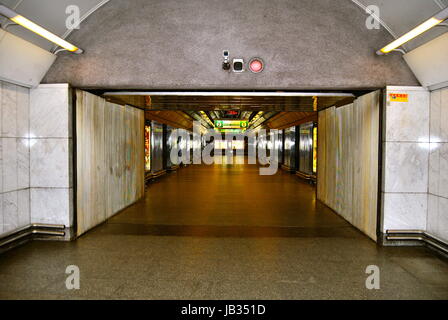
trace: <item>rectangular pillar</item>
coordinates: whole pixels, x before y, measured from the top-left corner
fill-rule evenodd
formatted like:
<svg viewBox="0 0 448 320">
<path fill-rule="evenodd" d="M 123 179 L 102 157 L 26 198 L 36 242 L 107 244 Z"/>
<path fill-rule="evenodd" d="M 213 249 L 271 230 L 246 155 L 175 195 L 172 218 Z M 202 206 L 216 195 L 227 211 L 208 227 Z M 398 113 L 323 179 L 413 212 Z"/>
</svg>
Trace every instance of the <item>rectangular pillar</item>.
<svg viewBox="0 0 448 320">
<path fill-rule="evenodd" d="M 73 152 L 72 129 L 72 93 L 68 84 L 44 84 L 30 90 L 30 179 L 31 219 L 32 223 L 53 224 L 63 225 L 70 229 L 73 225 Z"/>
<path fill-rule="evenodd" d="M 429 102 L 430 96 L 429 91 L 421 87 L 387 87 L 385 91 L 385 105 L 383 125 L 383 183 L 382 188 L 383 214 L 382 233 L 392 229 L 405 230 L 426 230 L 426 224 L 428 181 L 429 143 Z"/>
</svg>

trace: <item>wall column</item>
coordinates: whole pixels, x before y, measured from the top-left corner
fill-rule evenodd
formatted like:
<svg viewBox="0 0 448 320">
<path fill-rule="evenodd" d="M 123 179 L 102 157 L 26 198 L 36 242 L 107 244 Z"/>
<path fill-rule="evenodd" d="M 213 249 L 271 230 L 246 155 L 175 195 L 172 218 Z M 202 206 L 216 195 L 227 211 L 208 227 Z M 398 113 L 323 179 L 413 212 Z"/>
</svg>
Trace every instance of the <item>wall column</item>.
<svg viewBox="0 0 448 320">
<path fill-rule="evenodd" d="M 72 120 L 72 99 L 71 90 L 68 84 L 46 84 L 30 90 L 30 188 L 31 210 L 31 222 L 35 223 L 64 225 L 69 228 L 73 227 L 73 165 Z"/>
<path fill-rule="evenodd" d="M 429 168 L 428 205 L 427 228 L 428 233 L 448 242 L 448 88 L 432 91 L 431 93 L 430 122 L 430 145 Z"/>
<path fill-rule="evenodd" d="M 11 232 L 26 225 L 30 224 L 30 214 L 29 207 L 30 203 L 29 176 L 29 142 L 28 138 L 29 134 L 29 89 L 2 81 L 0 81 L 0 235 Z"/>
<path fill-rule="evenodd" d="M 421 87 L 387 87 L 385 91 L 385 104 L 383 128 L 383 183 L 382 187 L 383 213 L 382 233 L 392 229 L 399 230 L 426 230 L 429 147 L 429 101 L 430 95 L 428 91 Z"/>
</svg>

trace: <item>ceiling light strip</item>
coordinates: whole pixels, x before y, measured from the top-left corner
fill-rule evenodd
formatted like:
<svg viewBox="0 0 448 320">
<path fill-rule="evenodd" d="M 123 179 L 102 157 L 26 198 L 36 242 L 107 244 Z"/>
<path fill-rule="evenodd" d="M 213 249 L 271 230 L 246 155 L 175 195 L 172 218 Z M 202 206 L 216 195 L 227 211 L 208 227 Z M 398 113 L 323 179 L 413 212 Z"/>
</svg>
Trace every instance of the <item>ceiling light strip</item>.
<svg viewBox="0 0 448 320">
<path fill-rule="evenodd" d="M 71 52 L 78 53 L 82 53 L 83 50 L 66 41 L 58 36 L 49 31 L 33 22 L 21 15 L 3 5 L 0 5 L 0 15 L 4 16 L 19 25 L 58 45 L 59 46 Z"/>
<path fill-rule="evenodd" d="M 404 44 L 439 24 L 448 18 L 448 8 L 446 8 L 413 29 L 397 39 L 381 49 L 377 51 L 377 55 L 383 55 L 389 53 L 398 48 Z"/>
</svg>

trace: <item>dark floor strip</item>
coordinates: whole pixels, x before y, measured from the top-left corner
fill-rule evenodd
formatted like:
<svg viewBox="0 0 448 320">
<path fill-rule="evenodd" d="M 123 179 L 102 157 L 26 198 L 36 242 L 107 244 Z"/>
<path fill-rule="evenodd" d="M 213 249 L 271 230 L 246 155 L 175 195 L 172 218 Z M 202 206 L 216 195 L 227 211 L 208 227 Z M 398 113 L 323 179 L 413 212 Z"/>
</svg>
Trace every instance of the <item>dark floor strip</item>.
<svg viewBox="0 0 448 320">
<path fill-rule="evenodd" d="M 317 227 L 313 228 L 305 227 L 276 227 L 254 226 L 222 226 L 200 225 L 148 225 L 124 223 L 107 223 L 105 227 L 98 231 L 102 234 L 139 235 L 170 236 L 214 237 L 229 237 L 252 238 L 259 238 L 280 237 L 284 238 L 317 237 L 332 237 L 355 238 L 364 237 L 358 231 L 351 227 Z"/>
</svg>

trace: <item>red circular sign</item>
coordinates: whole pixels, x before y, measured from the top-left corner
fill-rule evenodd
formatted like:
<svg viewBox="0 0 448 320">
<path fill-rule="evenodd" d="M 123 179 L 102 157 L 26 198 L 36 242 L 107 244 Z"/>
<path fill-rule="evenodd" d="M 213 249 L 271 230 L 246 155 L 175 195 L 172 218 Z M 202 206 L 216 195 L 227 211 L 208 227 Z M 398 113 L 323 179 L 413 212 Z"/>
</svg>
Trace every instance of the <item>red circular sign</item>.
<svg viewBox="0 0 448 320">
<path fill-rule="evenodd" d="M 258 73 L 262 71 L 264 67 L 264 64 L 262 60 L 258 58 L 252 58 L 249 63 L 249 67 L 250 71 L 254 73 Z"/>
</svg>

